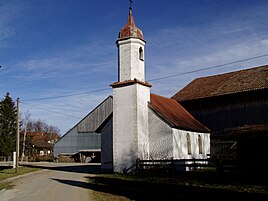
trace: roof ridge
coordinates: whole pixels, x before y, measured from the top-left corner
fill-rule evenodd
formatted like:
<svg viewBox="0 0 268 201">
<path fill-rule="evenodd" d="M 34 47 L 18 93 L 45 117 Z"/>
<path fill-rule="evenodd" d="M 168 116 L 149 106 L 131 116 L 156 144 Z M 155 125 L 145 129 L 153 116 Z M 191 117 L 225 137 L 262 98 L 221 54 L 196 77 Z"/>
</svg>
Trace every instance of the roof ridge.
<svg viewBox="0 0 268 201">
<path fill-rule="evenodd" d="M 266 67 L 268 67 L 268 65 L 263 65 L 259 66 L 250 68 L 242 69 L 228 72 L 217 74 L 206 76 L 195 78 L 194 80 L 205 78 L 220 76 L 224 75 L 233 74 L 240 72 L 250 71 L 251 70 L 258 69 Z"/>
<path fill-rule="evenodd" d="M 218 96 L 236 93 L 240 93 L 248 91 L 253 91 L 260 90 L 268 88 L 268 82 L 267 78 L 268 72 L 268 65 L 265 65 L 247 69 L 246 69 L 220 74 L 204 77 L 200 77 L 195 79 L 175 94 L 171 98 L 177 101 L 182 101 L 198 99 Z"/>
</svg>

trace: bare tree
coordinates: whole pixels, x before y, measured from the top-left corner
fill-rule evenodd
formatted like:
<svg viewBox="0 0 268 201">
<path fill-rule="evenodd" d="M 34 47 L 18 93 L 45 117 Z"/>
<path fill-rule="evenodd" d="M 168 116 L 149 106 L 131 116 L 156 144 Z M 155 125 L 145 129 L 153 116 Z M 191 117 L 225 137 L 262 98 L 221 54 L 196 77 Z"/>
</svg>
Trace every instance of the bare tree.
<svg viewBox="0 0 268 201">
<path fill-rule="evenodd" d="M 25 156 L 26 141 L 27 127 L 28 122 L 30 118 L 30 114 L 29 111 L 27 111 L 24 116 L 25 116 L 23 120 L 23 128 L 24 126 L 23 130 L 24 130 L 23 136 L 22 151 L 21 160 L 22 162 Z"/>
<path fill-rule="evenodd" d="M 48 125 L 45 121 L 40 119 L 34 120 L 30 118 L 29 118 L 27 122 L 27 132 L 36 132 L 53 133 L 59 135 L 60 131 L 56 126 Z"/>
</svg>

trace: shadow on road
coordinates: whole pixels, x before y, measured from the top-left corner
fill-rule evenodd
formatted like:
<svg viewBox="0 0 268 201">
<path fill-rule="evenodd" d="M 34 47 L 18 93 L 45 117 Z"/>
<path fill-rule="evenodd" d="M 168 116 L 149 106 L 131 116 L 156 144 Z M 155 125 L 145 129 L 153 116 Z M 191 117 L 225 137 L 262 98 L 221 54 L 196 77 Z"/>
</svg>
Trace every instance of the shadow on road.
<svg viewBox="0 0 268 201">
<path fill-rule="evenodd" d="M 49 178 L 53 180 L 64 184 L 73 186 L 83 188 L 90 189 L 89 183 L 85 182 L 77 181 L 73 180 L 59 179 L 53 178 Z"/>
<path fill-rule="evenodd" d="M 45 169 L 60 171 L 72 172 L 77 173 L 83 173 L 96 174 L 100 174 L 101 172 L 101 166 L 99 165 L 92 165 L 88 164 L 82 165 L 81 164 L 77 165 L 73 164 L 63 164 L 59 165 L 55 164 L 36 164 L 33 163 L 29 164 L 24 164 L 19 166 L 33 167 Z"/>
<path fill-rule="evenodd" d="M 249 192 L 241 192 L 231 189 L 224 188 L 224 186 L 230 184 L 230 181 L 237 181 L 228 177 L 228 179 L 225 174 L 224 177 L 216 177 L 212 175 L 209 178 L 208 176 L 199 178 L 198 175 L 194 174 L 192 176 L 200 179 L 197 181 L 204 181 L 203 185 L 196 185 L 194 181 L 187 175 L 179 177 L 179 180 L 167 179 L 164 182 L 157 177 L 156 178 L 152 177 L 149 181 L 144 178 L 140 178 L 132 179 L 129 177 L 116 178 L 101 174 L 101 165 L 79 164 L 41 164 L 35 165 L 31 164 L 30 167 L 39 167 L 39 168 L 78 173 L 89 173 L 87 177 L 88 181 L 81 181 L 51 178 L 53 180 L 64 184 L 87 189 L 102 193 L 106 193 L 117 196 L 123 196 L 135 201 L 148 200 L 187 200 L 195 199 L 196 197 L 214 201 L 219 198 L 224 199 L 255 200 L 268 200 L 268 194 Z M 223 188 L 214 188 L 205 184 L 211 184 L 216 183 L 222 184 Z M 250 186 L 246 183 L 242 185 L 246 188 Z M 182 178 L 187 179 L 187 182 L 181 182 Z M 89 174 L 94 174 L 93 176 Z"/>
</svg>

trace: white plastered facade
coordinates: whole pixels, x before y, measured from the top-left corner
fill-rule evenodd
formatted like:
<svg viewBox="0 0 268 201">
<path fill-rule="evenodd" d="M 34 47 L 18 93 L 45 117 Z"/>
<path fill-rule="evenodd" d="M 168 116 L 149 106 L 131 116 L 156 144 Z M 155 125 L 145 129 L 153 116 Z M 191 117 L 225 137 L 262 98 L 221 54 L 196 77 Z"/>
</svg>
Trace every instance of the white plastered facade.
<svg viewBox="0 0 268 201">
<path fill-rule="evenodd" d="M 118 51 L 119 79 L 119 81 L 123 81 L 132 80 L 136 79 L 143 82 L 145 81 L 144 68 L 144 47 L 145 43 L 143 40 L 136 38 L 128 38 L 130 39 L 119 40 L 117 41 Z M 142 52 L 139 51 L 142 50 Z"/>
<path fill-rule="evenodd" d="M 113 152 L 113 166 L 115 172 L 126 172 L 133 171 L 135 162 L 137 158 L 145 159 L 149 159 L 149 141 L 148 118 L 148 101 L 150 101 L 150 88 L 136 83 L 131 85 L 117 88 L 113 89 Z"/>
<path fill-rule="evenodd" d="M 112 136 L 113 142 L 113 172 L 131 172 L 135 169 L 136 159 L 166 159 L 171 158 L 175 159 L 194 158 L 206 158 L 209 151 L 209 134 L 186 131 L 174 128 L 161 118 L 148 107 L 150 100 L 150 87 L 152 86 L 145 82 L 144 51 L 145 42 L 142 38 L 132 35 L 123 38 L 119 38 L 116 43 L 118 48 L 118 81 L 112 85 L 113 89 L 113 132 Z M 187 150 L 187 141 L 186 136 L 190 135 L 191 143 L 191 155 Z M 201 145 L 195 141 L 199 139 L 202 139 L 202 153 L 195 147 Z"/>
<path fill-rule="evenodd" d="M 149 138 L 150 146 L 149 150 L 150 154 L 150 159 L 191 159 L 193 158 L 198 159 L 202 159 L 206 158 L 210 153 L 210 134 L 206 133 L 196 132 L 179 129 L 173 128 L 153 111 L 149 108 Z M 191 143 L 187 144 L 187 134 Z M 188 150 L 190 144 L 190 151 Z M 200 137 L 200 142 L 198 141 Z"/>
</svg>

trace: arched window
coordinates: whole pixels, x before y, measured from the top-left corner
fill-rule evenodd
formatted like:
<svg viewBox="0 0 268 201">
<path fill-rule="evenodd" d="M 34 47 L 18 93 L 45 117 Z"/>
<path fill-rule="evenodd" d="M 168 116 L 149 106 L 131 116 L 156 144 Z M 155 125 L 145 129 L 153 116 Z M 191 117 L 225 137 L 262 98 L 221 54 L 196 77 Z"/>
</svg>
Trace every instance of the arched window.
<svg viewBox="0 0 268 201">
<path fill-rule="evenodd" d="M 200 135 L 198 135 L 198 144 L 199 150 L 199 154 L 202 154 L 203 152 L 202 139 Z"/>
<path fill-rule="evenodd" d="M 143 48 L 141 46 L 139 49 L 139 59 L 143 61 L 144 61 L 144 57 Z"/>
<path fill-rule="evenodd" d="M 191 151 L 191 142 L 190 135 L 191 134 L 187 133 L 186 138 L 187 142 L 187 146 L 188 154 L 189 156 L 192 152 Z"/>
</svg>

